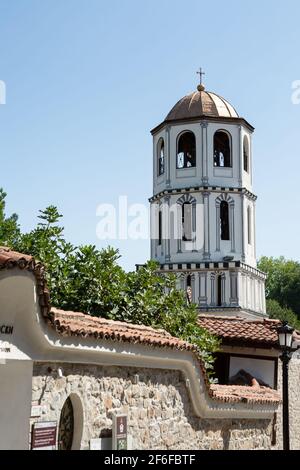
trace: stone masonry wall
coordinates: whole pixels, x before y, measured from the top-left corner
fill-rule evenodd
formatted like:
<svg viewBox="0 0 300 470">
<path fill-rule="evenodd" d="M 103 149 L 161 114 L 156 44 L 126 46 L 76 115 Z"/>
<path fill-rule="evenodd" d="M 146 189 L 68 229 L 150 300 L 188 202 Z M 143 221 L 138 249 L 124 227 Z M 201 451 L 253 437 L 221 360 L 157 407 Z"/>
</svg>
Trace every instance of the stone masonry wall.
<svg viewBox="0 0 300 470">
<path fill-rule="evenodd" d="M 90 439 L 99 437 L 102 430 L 112 428 L 112 412 L 124 412 L 128 414 L 129 433 L 132 437 L 132 449 L 170 449 L 174 450 L 205 449 L 270 449 L 273 432 L 273 424 L 271 420 L 227 420 L 213 419 L 207 420 L 196 417 L 192 409 L 188 391 L 181 373 L 177 371 L 146 369 L 71 364 L 35 364 L 33 374 L 33 402 L 42 405 L 42 415 L 35 419 L 43 421 L 53 420 L 59 423 L 60 413 L 64 403 L 68 396 L 80 398 L 83 412 L 83 429 L 80 447 L 88 450 Z M 65 377 L 58 379 L 55 373 L 48 372 L 48 367 L 56 368 L 63 367 Z M 139 375 L 139 383 L 134 383 L 135 374 Z M 80 424 L 75 414 L 75 428 Z"/>
<path fill-rule="evenodd" d="M 289 364 L 289 413 L 290 435 L 290 448 L 293 450 L 300 450 L 300 350 L 294 354 L 292 359 Z M 279 448 L 282 448 L 282 408 L 280 405 L 277 415 L 277 427 Z M 280 359 L 278 362 L 278 389 L 282 394 L 282 365 Z"/>
</svg>

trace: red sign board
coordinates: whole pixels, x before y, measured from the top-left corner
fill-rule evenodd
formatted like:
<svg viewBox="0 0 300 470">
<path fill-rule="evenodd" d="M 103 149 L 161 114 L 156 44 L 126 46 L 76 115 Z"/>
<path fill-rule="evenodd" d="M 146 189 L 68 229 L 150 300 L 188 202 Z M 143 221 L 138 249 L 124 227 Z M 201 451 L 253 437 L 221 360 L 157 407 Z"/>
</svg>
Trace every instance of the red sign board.
<svg viewBox="0 0 300 470">
<path fill-rule="evenodd" d="M 38 422 L 33 425 L 32 435 L 32 439 L 31 448 L 34 449 L 47 449 L 51 448 L 55 449 L 56 447 L 57 422 Z"/>
<path fill-rule="evenodd" d="M 124 416 L 116 416 L 116 431 L 117 437 L 122 437 L 126 436 L 127 432 L 127 416 L 123 415 Z"/>
<path fill-rule="evenodd" d="M 127 415 L 114 415 L 113 424 L 113 449 L 120 450 L 127 450 Z"/>
</svg>

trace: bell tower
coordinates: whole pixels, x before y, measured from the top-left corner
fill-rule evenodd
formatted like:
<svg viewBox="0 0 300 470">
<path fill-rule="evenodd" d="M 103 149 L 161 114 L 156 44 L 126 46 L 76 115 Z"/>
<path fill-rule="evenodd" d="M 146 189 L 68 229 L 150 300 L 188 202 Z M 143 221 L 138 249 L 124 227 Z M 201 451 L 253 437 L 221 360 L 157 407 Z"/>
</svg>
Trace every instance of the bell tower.
<svg viewBox="0 0 300 470">
<path fill-rule="evenodd" d="M 153 142 L 153 195 L 150 199 L 151 209 L 151 258 L 158 261 L 163 272 L 172 272 L 176 274 L 179 288 L 187 291 L 189 299 L 197 304 L 200 312 L 211 312 L 215 315 L 241 315 L 253 319 L 266 316 L 265 303 L 265 274 L 258 270 L 256 264 L 255 209 L 256 197 L 253 193 L 252 184 L 253 161 L 252 156 L 252 139 L 254 128 L 243 118 L 239 116 L 235 108 L 226 100 L 217 94 L 206 90 L 202 82 L 203 73 L 200 68 L 200 83 L 195 91 L 180 99 L 168 114 L 163 122 L 152 130 Z"/>
</svg>

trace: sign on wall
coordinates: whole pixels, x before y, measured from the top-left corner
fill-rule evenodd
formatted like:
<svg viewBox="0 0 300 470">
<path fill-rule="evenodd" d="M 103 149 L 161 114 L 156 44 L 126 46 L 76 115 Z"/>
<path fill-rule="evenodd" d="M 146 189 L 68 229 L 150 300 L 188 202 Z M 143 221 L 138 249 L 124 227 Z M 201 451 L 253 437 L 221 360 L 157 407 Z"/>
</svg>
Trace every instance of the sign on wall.
<svg viewBox="0 0 300 470">
<path fill-rule="evenodd" d="M 11 346 L 10 342 L 6 340 L 7 336 L 9 336 L 13 335 L 13 331 L 14 327 L 11 325 L 4 324 L 0 324 L 0 353 L 10 353 L 11 351 Z"/>
<path fill-rule="evenodd" d="M 127 450 L 127 415 L 123 414 L 121 415 L 114 415 L 113 420 L 113 449 L 118 450 Z"/>
<path fill-rule="evenodd" d="M 33 424 L 32 432 L 31 449 L 34 450 L 56 450 L 57 422 L 38 422 Z"/>
</svg>

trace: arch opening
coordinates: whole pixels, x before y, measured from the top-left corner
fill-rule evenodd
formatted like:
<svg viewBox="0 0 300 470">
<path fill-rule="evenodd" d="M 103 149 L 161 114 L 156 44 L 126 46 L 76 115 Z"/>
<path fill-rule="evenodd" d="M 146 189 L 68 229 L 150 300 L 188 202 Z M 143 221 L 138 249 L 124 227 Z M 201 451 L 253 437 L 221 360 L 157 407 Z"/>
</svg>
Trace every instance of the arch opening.
<svg viewBox="0 0 300 470">
<path fill-rule="evenodd" d="M 245 172 L 249 172 L 249 142 L 247 136 L 244 136 L 243 145 L 243 167 Z"/>
<path fill-rule="evenodd" d="M 165 168 L 165 151 L 164 140 L 165 139 L 161 138 L 158 143 L 157 153 L 158 169 L 158 176 L 160 176 L 164 174 Z"/>
<path fill-rule="evenodd" d="M 220 307 L 221 307 L 223 303 L 222 301 L 223 297 L 222 286 L 222 275 L 218 275 L 217 278 L 217 306 Z"/>
<path fill-rule="evenodd" d="M 227 132 L 223 131 L 217 131 L 214 135 L 214 167 L 231 167 L 231 137 Z"/>
<path fill-rule="evenodd" d="M 230 240 L 229 219 L 229 206 L 227 201 L 222 201 L 220 205 L 220 224 L 221 240 Z"/>
<path fill-rule="evenodd" d="M 177 169 L 190 168 L 196 166 L 196 141 L 195 136 L 193 132 L 188 131 L 181 134 L 178 140 L 177 145 Z"/>
<path fill-rule="evenodd" d="M 189 202 L 185 202 L 182 206 L 182 241 L 192 241 L 192 204 Z"/>
</svg>

